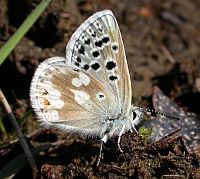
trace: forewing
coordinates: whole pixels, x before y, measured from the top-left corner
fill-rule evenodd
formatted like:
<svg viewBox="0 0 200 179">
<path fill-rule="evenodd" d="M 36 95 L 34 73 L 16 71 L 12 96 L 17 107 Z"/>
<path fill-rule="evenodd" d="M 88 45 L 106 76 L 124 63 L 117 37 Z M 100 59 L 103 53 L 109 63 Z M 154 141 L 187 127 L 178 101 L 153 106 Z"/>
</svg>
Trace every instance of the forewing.
<svg viewBox="0 0 200 179">
<path fill-rule="evenodd" d="M 53 57 L 42 62 L 37 69 L 33 78 L 31 85 L 30 95 L 31 99 L 31 103 L 34 110 L 38 116 L 41 122 L 45 125 L 68 130 L 80 129 L 80 127 L 82 131 L 90 132 L 94 130 L 97 134 L 104 122 L 109 117 L 107 112 L 111 106 L 110 105 L 114 96 L 107 91 L 102 84 L 97 81 L 94 77 L 89 74 L 85 74 L 83 70 L 78 68 L 72 64 L 68 64 L 65 58 Z"/>
<path fill-rule="evenodd" d="M 110 10 L 106 10 L 97 13 L 93 15 L 84 22 L 77 30 L 72 36 L 66 48 L 66 57 L 68 61 L 81 68 L 88 73 L 93 77 L 100 83 L 111 93 L 115 95 L 115 100 L 113 100 L 113 108 L 117 108 L 118 113 L 125 115 L 129 112 L 131 105 L 131 96 L 132 98 L 130 77 L 129 73 L 123 44 L 120 31 L 116 20 L 114 16 Z"/>
</svg>

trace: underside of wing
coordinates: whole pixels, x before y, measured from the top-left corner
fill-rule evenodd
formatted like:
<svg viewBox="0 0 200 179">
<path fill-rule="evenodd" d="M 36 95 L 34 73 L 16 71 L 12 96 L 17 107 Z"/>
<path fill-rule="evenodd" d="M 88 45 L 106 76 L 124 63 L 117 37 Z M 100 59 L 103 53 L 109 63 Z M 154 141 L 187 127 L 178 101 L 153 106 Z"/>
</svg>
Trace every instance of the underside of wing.
<svg viewBox="0 0 200 179">
<path fill-rule="evenodd" d="M 66 48 L 66 56 L 67 60 L 88 73 L 96 79 L 111 93 L 115 94 L 115 98 L 117 99 L 117 107 L 120 112 L 123 116 L 129 112 L 131 105 L 131 96 L 132 98 L 130 77 L 129 73 L 123 44 L 120 31 L 116 20 L 112 12 L 108 10 L 106 10 L 97 13 L 88 18 L 76 31 L 72 36 Z"/>
<path fill-rule="evenodd" d="M 115 98 L 113 94 L 106 91 L 104 87 L 94 77 L 90 75 L 85 73 L 82 69 L 78 68 L 72 64 L 68 64 L 65 58 L 55 57 L 43 61 L 40 65 L 36 71 L 31 84 L 31 88 L 30 92 L 31 102 L 33 108 L 40 120 L 44 125 L 49 126 L 56 128 L 62 128 L 65 130 L 86 130 L 86 132 L 95 130 L 95 132 L 102 131 L 101 127 L 103 127 L 106 120 L 110 118 L 109 114 L 110 115 L 114 115 L 117 111 L 110 109 Z M 113 114 L 108 113 L 108 111 L 113 111 Z"/>
</svg>

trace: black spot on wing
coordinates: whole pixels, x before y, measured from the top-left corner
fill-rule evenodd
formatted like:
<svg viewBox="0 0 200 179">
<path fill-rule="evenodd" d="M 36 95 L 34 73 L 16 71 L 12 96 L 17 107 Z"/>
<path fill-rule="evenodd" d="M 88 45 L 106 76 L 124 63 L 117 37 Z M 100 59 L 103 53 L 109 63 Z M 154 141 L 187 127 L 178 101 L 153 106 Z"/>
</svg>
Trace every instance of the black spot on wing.
<svg viewBox="0 0 200 179">
<path fill-rule="evenodd" d="M 102 41 L 100 40 L 101 41 L 96 41 L 95 44 L 95 46 L 100 47 L 103 45 Z"/>
<path fill-rule="evenodd" d="M 81 65 L 77 62 L 74 62 L 74 65 L 78 67 Z"/>
<path fill-rule="evenodd" d="M 72 69 L 76 72 L 79 72 L 80 70 L 76 68 Z"/>
<path fill-rule="evenodd" d="M 109 80 L 114 81 L 118 79 L 116 76 L 112 75 L 109 77 Z"/>
<path fill-rule="evenodd" d="M 112 47 L 113 51 L 117 51 L 118 50 L 118 46 L 117 45 L 113 45 Z"/>
<path fill-rule="evenodd" d="M 99 98 L 103 98 L 105 96 L 103 94 L 99 94 Z"/>
<path fill-rule="evenodd" d="M 88 70 L 90 66 L 87 64 L 86 63 L 83 67 L 83 69 L 87 71 Z"/>
<path fill-rule="evenodd" d="M 111 70 L 116 67 L 116 63 L 112 61 L 108 61 L 110 62 L 107 62 L 106 67 L 108 70 Z"/>
<path fill-rule="evenodd" d="M 85 48 L 82 46 L 81 46 L 78 51 L 79 53 L 84 55 L 85 53 Z"/>
<path fill-rule="evenodd" d="M 86 39 L 84 42 L 85 44 L 90 45 L 90 41 L 91 43 L 90 39 Z"/>
<path fill-rule="evenodd" d="M 97 51 L 95 51 L 92 53 L 93 57 L 98 58 L 96 57 L 100 56 L 100 53 Z"/>
<path fill-rule="evenodd" d="M 91 65 L 92 69 L 94 70 L 98 70 L 100 68 L 100 64 L 99 63 L 95 63 Z"/>
<path fill-rule="evenodd" d="M 91 35 L 92 37 L 96 37 L 96 32 L 95 31 L 91 31 Z"/>
<path fill-rule="evenodd" d="M 81 58 L 79 57 L 77 57 L 77 62 L 81 63 Z"/>
<path fill-rule="evenodd" d="M 110 38 L 108 37 L 103 37 L 102 40 L 102 42 L 107 44 L 110 40 Z"/>
</svg>

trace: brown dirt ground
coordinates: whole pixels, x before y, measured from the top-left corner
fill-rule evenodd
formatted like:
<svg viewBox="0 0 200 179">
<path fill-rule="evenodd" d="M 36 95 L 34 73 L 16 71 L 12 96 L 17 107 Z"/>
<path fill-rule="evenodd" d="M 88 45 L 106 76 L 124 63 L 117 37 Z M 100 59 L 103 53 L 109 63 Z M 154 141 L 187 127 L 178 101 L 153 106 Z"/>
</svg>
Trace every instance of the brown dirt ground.
<svg viewBox="0 0 200 179">
<path fill-rule="evenodd" d="M 30 81 L 38 64 L 45 59 L 54 56 L 65 56 L 65 47 L 71 35 L 84 20 L 95 12 L 106 9 L 112 10 L 119 24 L 124 42 L 133 86 L 134 104 L 150 104 L 153 85 L 158 85 L 164 93 L 175 101 L 186 110 L 199 115 L 200 97 L 200 20 L 200 1 L 178 0 L 169 1 L 131 0 L 120 1 L 112 0 L 81 0 L 77 1 L 69 0 L 53 0 L 47 9 L 6 60 L 1 67 L 1 88 L 10 104 L 23 132 L 27 135 L 30 146 L 35 147 L 46 142 L 64 141 L 35 157 L 42 178 L 160 178 L 200 178 L 200 159 L 195 155 L 187 154 L 180 139 L 175 138 L 152 145 L 148 144 L 135 135 L 127 133 L 122 138 L 121 144 L 124 154 L 117 151 L 116 140 L 107 143 L 103 151 L 104 155 L 99 167 L 95 167 L 99 151 L 99 146 L 98 142 L 84 140 L 70 135 L 65 135 L 53 130 L 41 130 L 30 107 L 29 98 Z M 12 35 L 27 16 L 34 8 L 39 1 L 12 0 L 12 1 L 0 0 L 0 47 Z M 18 142 L 10 143 L 17 137 L 3 108 L 1 107 L 0 114 L 6 129 L 6 134 L 1 134 L 0 168 L 22 152 Z M 30 168 L 27 164 L 14 178 L 32 177 Z"/>
</svg>

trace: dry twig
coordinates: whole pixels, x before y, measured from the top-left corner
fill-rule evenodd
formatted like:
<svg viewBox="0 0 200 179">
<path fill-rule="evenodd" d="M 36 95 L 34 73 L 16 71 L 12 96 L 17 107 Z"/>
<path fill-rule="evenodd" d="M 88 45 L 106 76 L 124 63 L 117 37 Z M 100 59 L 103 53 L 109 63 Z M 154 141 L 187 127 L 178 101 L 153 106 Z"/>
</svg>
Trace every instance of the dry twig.
<svg viewBox="0 0 200 179">
<path fill-rule="evenodd" d="M 30 150 L 23 134 L 20 128 L 12 111 L 10 106 L 5 97 L 3 93 L 0 88 L 0 99 L 13 125 L 16 130 L 20 143 L 24 151 L 30 166 L 32 169 L 35 175 L 37 172 L 37 168 L 35 162 L 35 161 Z"/>
</svg>

